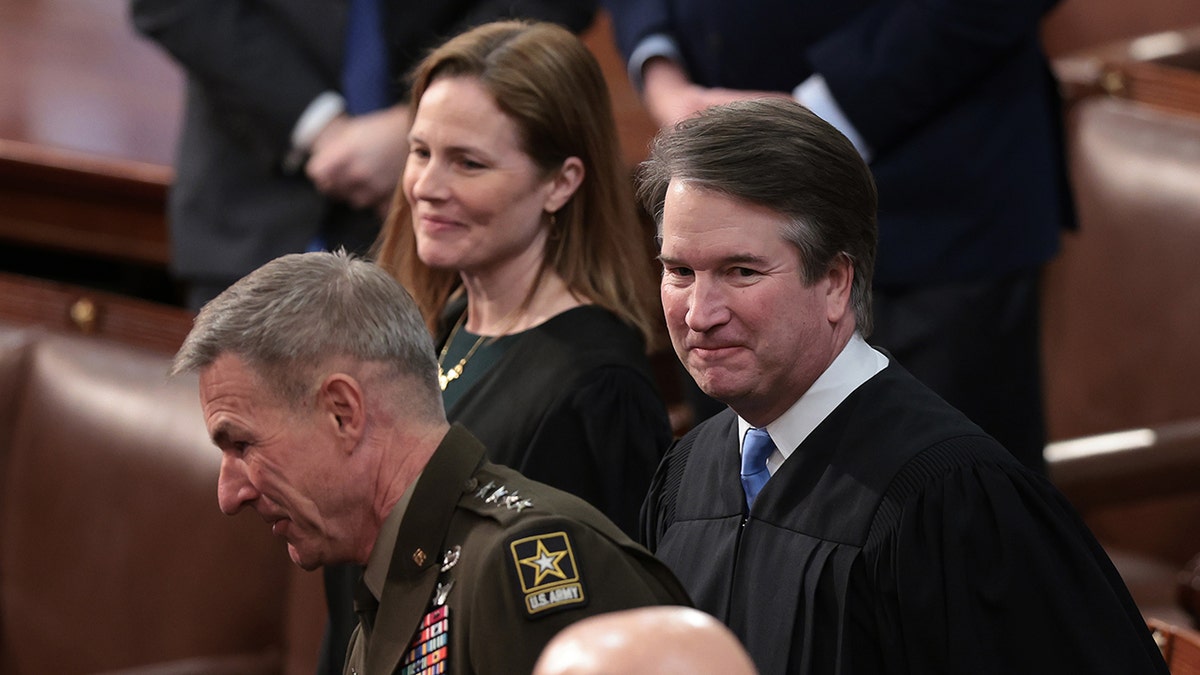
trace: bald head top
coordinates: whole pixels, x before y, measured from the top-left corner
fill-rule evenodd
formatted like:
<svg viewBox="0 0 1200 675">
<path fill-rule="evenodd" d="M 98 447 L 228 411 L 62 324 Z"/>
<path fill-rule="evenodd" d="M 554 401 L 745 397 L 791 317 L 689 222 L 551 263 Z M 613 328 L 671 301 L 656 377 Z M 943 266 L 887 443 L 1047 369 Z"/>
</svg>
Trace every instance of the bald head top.
<svg viewBox="0 0 1200 675">
<path fill-rule="evenodd" d="M 725 626 L 704 612 L 682 606 L 657 606 L 621 611 L 594 616 L 571 625 L 558 634 L 546 647 L 535 667 L 533 675 L 614 675 L 631 672 L 688 673 L 699 675 L 756 675 L 755 667 L 739 641 Z"/>
</svg>

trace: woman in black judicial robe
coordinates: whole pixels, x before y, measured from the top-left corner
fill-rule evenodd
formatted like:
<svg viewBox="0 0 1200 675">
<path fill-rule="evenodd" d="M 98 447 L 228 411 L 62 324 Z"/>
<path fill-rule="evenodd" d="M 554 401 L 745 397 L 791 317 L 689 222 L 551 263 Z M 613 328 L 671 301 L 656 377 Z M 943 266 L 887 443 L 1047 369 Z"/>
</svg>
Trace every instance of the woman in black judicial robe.
<svg viewBox="0 0 1200 675">
<path fill-rule="evenodd" d="M 594 305 L 582 305 L 561 313 L 533 328 L 496 339 L 492 350 L 476 350 L 471 366 L 443 392 L 449 421 L 461 423 L 484 442 L 490 460 L 514 468 L 526 476 L 583 497 L 636 539 L 637 516 L 654 470 L 672 436 L 646 360 L 644 343 L 637 332 L 609 311 Z M 461 329 L 445 360 L 455 364 L 479 337 Z M 460 301 L 449 310 L 438 345 L 445 348 L 447 336 L 468 308 Z"/>
<path fill-rule="evenodd" d="M 606 86 L 595 58 L 575 36 L 550 24 L 497 23 L 460 35 L 429 55 L 413 73 L 412 104 L 415 112 L 405 173 L 379 247 L 378 262 L 412 292 L 437 338 L 444 400 L 450 421 L 462 423 L 487 446 L 489 459 L 588 500 L 632 536 L 636 533 L 638 511 L 654 471 L 671 438 L 669 420 L 650 373 L 646 352 L 661 324 L 650 236 L 636 216 L 629 177 L 621 159 Z"/>
<path fill-rule="evenodd" d="M 447 419 L 464 425 L 486 445 L 489 459 L 587 500 L 634 537 L 638 512 L 652 476 L 672 436 L 666 411 L 651 378 L 646 354 L 661 326 L 650 237 L 637 218 L 628 173 L 622 162 L 606 86 L 598 64 L 578 37 L 547 23 L 498 22 L 467 31 L 432 52 L 413 72 L 411 102 L 414 116 L 405 171 L 376 249 L 378 263 L 410 290 L 435 336 Z M 352 599 L 358 571 L 343 567 L 325 571 L 331 622 L 353 627 Z"/>
</svg>

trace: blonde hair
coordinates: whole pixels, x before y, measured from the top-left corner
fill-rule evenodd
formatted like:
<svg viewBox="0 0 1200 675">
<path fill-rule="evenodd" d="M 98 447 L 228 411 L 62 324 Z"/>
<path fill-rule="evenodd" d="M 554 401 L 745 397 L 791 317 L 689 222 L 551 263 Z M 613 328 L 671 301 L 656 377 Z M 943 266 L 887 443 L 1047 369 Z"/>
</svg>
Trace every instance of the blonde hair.
<svg viewBox="0 0 1200 675">
<path fill-rule="evenodd" d="M 656 343 L 662 321 L 658 308 L 652 234 L 638 217 L 632 190 L 632 177 L 622 162 L 609 95 L 601 70 L 587 47 L 568 31 L 554 24 L 504 21 L 483 25 L 455 37 L 430 53 L 413 71 L 411 101 L 414 112 L 427 88 L 439 77 L 470 77 L 478 79 L 493 96 L 499 108 L 516 124 L 525 152 L 549 175 L 571 156 L 580 158 L 586 170 L 581 186 L 552 219 L 541 269 L 524 303 L 527 307 L 543 276 L 551 270 L 561 276 L 571 292 L 616 314 L 640 332 L 649 348 Z M 412 293 L 432 331 L 446 303 L 461 284 L 457 272 L 430 268 L 418 258 L 410 208 L 399 189 L 375 250 L 377 261 Z"/>
</svg>

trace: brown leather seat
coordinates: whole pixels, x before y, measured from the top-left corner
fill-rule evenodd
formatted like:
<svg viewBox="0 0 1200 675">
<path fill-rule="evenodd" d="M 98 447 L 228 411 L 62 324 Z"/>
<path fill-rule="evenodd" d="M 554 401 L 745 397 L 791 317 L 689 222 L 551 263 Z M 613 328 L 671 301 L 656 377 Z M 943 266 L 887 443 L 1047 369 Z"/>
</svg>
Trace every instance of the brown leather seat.
<svg viewBox="0 0 1200 675">
<path fill-rule="evenodd" d="M 1117 566 L 1144 615 L 1187 626 L 1194 621 L 1181 602 L 1177 576 L 1200 550 L 1200 393 L 1200 360 L 1196 356 L 1200 317 L 1200 116 L 1174 113 L 1128 99 L 1094 95 L 1075 104 L 1068 119 L 1070 160 L 1081 229 L 1067 237 L 1062 255 L 1048 267 L 1044 285 L 1043 322 L 1046 397 L 1051 438 L 1061 440 L 1115 432 L 1123 433 L 1052 445 L 1046 451 L 1051 476 L 1084 517 Z"/>
<path fill-rule="evenodd" d="M 128 669 L 133 672 L 313 673 L 324 617 L 321 575 L 299 571 L 288 558 L 282 544 L 252 512 L 226 518 L 216 504 L 216 481 L 221 454 L 210 443 L 199 408 L 196 377 L 167 378 L 172 346 L 135 346 L 115 341 L 118 326 L 155 325 L 161 334 L 173 317 L 188 325 L 182 312 L 90 293 L 103 317 L 85 336 L 66 318 L 79 290 L 8 278 L 3 290 L 41 299 L 35 308 L 51 317 L 32 317 L 11 308 L 0 314 L 0 672 L 13 675 L 38 672 L 90 673 Z"/>
<path fill-rule="evenodd" d="M 1117 567 L 1143 615 L 1178 625 L 1194 626 L 1193 608 L 1185 595 L 1184 576 L 1200 549 L 1200 417 L 1190 421 L 1063 441 L 1048 446 L 1046 456 L 1051 479 L 1080 512 Z"/>
<path fill-rule="evenodd" d="M 1200 675 L 1200 632 L 1187 628 L 1152 619 L 1147 622 L 1163 654 L 1172 675 Z"/>
<path fill-rule="evenodd" d="M 1200 417 L 1200 360 L 1195 354 L 1200 328 L 1200 185 L 1200 116 L 1173 114 L 1128 100 L 1094 96 L 1077 104 L 1069 121 L 1070 166 L 1078 207 L 1080 230 L 1067 236 L 1062 254 L 1046 270 L 1043 299 L 1043 337 L 1048 427 L 1053 440 Z"/>
</svg>

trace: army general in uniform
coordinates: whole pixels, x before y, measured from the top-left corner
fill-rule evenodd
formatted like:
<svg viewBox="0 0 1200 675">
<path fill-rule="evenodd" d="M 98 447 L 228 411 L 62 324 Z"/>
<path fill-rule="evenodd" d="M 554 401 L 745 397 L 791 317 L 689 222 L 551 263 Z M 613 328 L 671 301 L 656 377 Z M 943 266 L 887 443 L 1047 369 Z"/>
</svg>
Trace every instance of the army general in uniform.
<svg viewBox="0 0 1200 675">
<path fill-rule="evenodd" d="M 345 561 L 367 565 L 355 604 L 361 621 L 351 640 L 346 673 L 431 673 L 530 672 L 543 646 L 565 625 L 596 613 L 656 604 L 688 604 L 687 594 L 666 568 L 587 503 L 484 460 L 484 447 L 464 429 L 447 423 L 438 390 L 436 361 L 429 334 L 411 298 L 394 280 L 373 264 L 341 254 L 313 253 L 284 256 L 250 274 L 205 306 L 175 360 L 174 373 L 197 371 L 206 426 L 223 456 L 217 490 L 221 509 L 230 515 L 249 505 L 286 541 L 290 558 L 305 570 Z"/>
<path fill-rule="evenodd" d="M 592 507 L 576 497 L 522 477 L 518 472 L 483 460 L 484 447 L 457 424 L 447 434 L 412 491 L 409 504 L 392 510 L 369 560 L 363 580 L 372 597 L 356 600 L 356 609 L 364 617 L 351 640 L 347 673 L 529 672 L 543 646 L 563 627 L 585 616 L 640 605 L 686 602 L 686 596 L 666 569 Z M 421 628 L 411 641 L 399 640 L 417 621 Z M 382 601 L 372 626 L 368 617 L 375 598 Z M 449 669 L 434 667 L 448 657 Z"/>
</svg>

